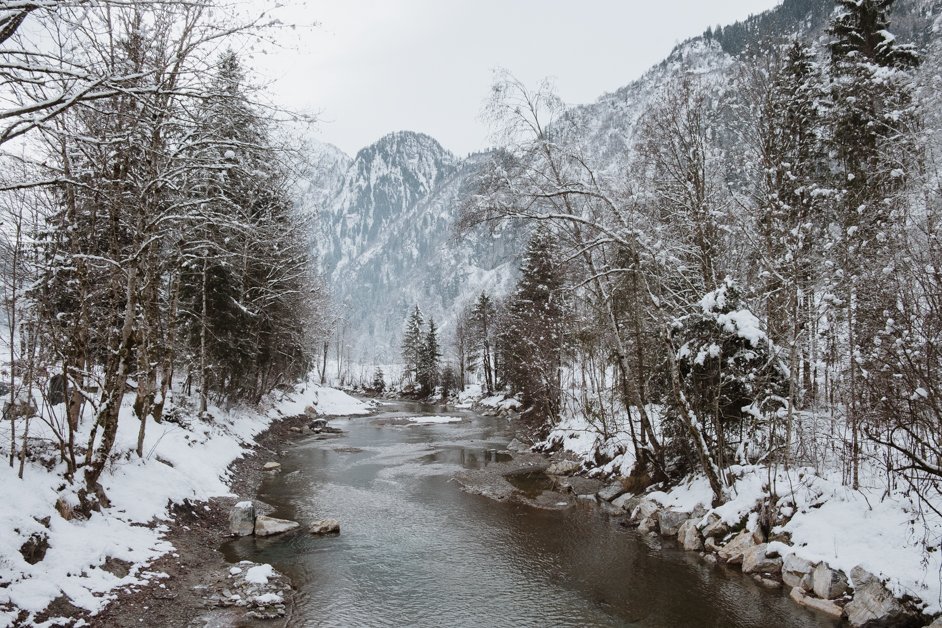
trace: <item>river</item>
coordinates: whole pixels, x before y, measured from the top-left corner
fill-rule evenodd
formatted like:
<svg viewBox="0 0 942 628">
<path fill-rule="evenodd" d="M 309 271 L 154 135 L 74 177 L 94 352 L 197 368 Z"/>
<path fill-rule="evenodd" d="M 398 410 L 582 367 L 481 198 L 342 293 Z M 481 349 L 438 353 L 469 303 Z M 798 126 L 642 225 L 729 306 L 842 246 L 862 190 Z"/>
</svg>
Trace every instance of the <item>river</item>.
<svg viewBox="0 0 942 628">
<path fill-rule="evenodd" d="M 378 415 L 331 420 L 346 433 L 341 437 L 302 440 L 281 459 L 282 472 L 265 480 L 257 498 L 275 507 L 274 516 L 305 522 L 327 517 L 340 519 L 343 533 L 330 538 L 302 534 L 264 539 L 245 536 L 222 547 L 227 559 L 270 563 L 291 578 L 298 591 L 290 626 L 783 626 L 834 626 L 834 622 L 794 604 L 780 591 L 768 591 L 740 573 L 711 565 L 663 540 L 641 536 L 592 508 L 547 511 L 464 493 L 450 479 L 454 473 L 500 459 L 511 434 L 505 419 L 404 402 L 386 402 Z M 461 423 L 418 425 L 395 424 L 407 416 L 461 415 Z"/>
</svg>

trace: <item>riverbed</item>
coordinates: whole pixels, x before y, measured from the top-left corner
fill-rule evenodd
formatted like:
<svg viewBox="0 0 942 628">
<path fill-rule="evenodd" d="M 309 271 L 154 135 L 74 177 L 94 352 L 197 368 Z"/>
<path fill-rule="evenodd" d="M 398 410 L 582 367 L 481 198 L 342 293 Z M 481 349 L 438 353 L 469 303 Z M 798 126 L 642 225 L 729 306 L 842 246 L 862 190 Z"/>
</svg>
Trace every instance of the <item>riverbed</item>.
<svg viewBox="0 0 942 628">
<path fill-rule="evenodd" d="M 831 620 L 795 605 L 780 591 L 768 591 L 738 572 L 711 565 L 661 539 L 641 535 L 594 508 L 577 506 L 561 510 L 545 510 L 466 493 L 451 479 L 456 473 L 506 460 L 511 428 L 506 419 L 406 402 L 385 402 L 380 412 L 371 416 L 333 419 L 330 424 L 345 431 L 342 436 L 314 436 L 301 440 L 280 459 L 282 471 L 263 480 L 257 499 L 274 506 L 273 516 L 306 522 L 328 517 L 339 519 L 343 528 L 339 536 L 317 537 L 304 534 L 267 538 L 245 537 L 222 546 L 227 559 L 269 563 L 290 577 L 297 591 L 293 612 L 286 623 L 293 626 L 804 626 L 835 626 Z M 412 424 L 411 417 L 440 422 L 443 415 L 460 421 Z"/>
</svg>

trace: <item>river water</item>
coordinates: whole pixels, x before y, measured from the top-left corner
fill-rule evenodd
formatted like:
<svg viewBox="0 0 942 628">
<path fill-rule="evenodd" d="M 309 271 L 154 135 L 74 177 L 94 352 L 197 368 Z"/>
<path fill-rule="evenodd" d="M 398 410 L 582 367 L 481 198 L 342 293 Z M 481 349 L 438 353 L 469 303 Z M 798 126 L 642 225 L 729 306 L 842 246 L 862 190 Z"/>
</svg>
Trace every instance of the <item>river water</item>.
<svg viewBox="0 0 942 628">
<path fill-rule="evenodd" d="M 342 534 L 328 538 L 302 534 L 264 539 L 245 537 L 222 547 L 228 559 L 270 563 L 291 578 L 298 591 L 290 626 L 795 626 L 834 626 L 832 622 L 792 603 L 783 593 L 767 591 L 739 573 L 710 565 L 665 541 L 639 535 L 592 508 L 547 511 L 464 493 L 449 478 L 461 469 L 478 468 L 502 457 L 509 435 L 507 420 L 416 404 L 388 402 L 378 415 L 330 421 L 347 433 L 338 438 L 302 440 L 281 459 L 282 473 L 265 480 L 257 498 L 276 507 L 273 516 L 305 522 L 328 517 L 340 519 Z M 394 424 L 407 416 L 462 415 L 462 423 L 422 425 Z"/>
</svg>

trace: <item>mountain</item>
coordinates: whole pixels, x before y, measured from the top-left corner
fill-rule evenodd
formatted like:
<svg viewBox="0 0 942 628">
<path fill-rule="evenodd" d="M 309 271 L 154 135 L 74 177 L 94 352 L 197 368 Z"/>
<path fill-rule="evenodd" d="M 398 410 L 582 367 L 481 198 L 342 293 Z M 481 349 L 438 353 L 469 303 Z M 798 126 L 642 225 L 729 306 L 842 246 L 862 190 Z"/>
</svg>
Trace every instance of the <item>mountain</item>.
<svg viewBox="0 0 942 628">
<path fill-rule="evenodd" d="M 319 157 L 323 168 L 318 172 L 321 214 L 320 258 L 343 322 L 343 341 L 352 359 L 364 364 L 398 362 L 401 330 L 409 310 L 416 304 L 440 323 L 446 349 L 457 311 L 483 289 L 498 296 L 508 293 L 514 282 L 527 233 L 520 226 L 508 225 L 458 236 L 455 227 L 463 200 L 474 193 L 475 175 L 489 155 L 482 152 L 459 160 L 428 135 L 405 131 L 389 134 L 359 152 L 352 160 L 326 148 Z M 776 8 L 726 27 L 713 28 L 678 45 L 669 56 L 635 81 L 589 104 L 572 107 L 567 113 L 567 127 L 578 129 L 577 141 L 599 171 L 614 177 L 630 165 L 638 122 L 666 84 L 680 72 L 695 72 L 717 103 L 735 98 L 742 61 L 774 44 L 798 37 L 823 50 L 827 42 L 826 28 L 835 3 L 831 0 L 786 0 Z M 936 70 L 942 57 L 939 34 L 942 0 L 899 0 L 894 7 L 892 31 L 903 41 L 915 42 L 926 54 L 919 79 L 938 93 Z"/>
</svg>

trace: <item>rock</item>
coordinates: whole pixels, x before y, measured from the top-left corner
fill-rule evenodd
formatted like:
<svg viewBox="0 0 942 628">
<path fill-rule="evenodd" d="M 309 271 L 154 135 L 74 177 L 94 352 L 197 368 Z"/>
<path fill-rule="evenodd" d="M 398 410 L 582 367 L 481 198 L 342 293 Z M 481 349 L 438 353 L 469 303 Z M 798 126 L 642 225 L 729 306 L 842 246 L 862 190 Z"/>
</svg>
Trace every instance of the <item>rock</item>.
<svg viewBox="0 0 942 628">
<path fill-rule="evenodd" d="M 575 473 L 580 469 L 581 465 L 577 462 L 569 460 L 561 460 L 550 465 L 546 471 L 547 474 L 552 475 L 571 475 Z"/>
<path fill-rule="evenodd" d="M 599 499 L 609 502 L 622 495 L 627 492 L 624 486 L 619 480 L 614 482 L 610 483 L 601 489 L 598 493 Z"/>
<path fill-rule="evenodd" d="M 50 405 L 57 405 L 65 402 L 68 397 L 68 381 L 66 377 L 63 373 L 59 373 L 52 376 L 47 383 L 47 400 Z"/>
<path fill-rule="evenodd" d="M 526 452 L 530 450 L 530 447 L 519 440 L 520 439 L 515 438 L 509 442 L 506 448 L 508 451 L 517 452 Z"/>
<path fill-rule="evenodd" d="M 658 520 L 657 515 L 653 515 L 646 518 L 641 521 L 638 526 L 638 531 L 643 534 L 652 533 L 657 532 Z"/>
<path fill-rule="evenodd" d="M 907 625 L 915 620 L 914 613 L 903 606 L 883 584 L 876 576 L 857 566 L 851 572 L 851 577 L 855 585 L 854 599 L 845 606 L 848 621 L 854 626 L 888 626 Z"/>
<path fill-rule="evenodd" d="M 565 491 L 567 490 L 572 493 L 578 496 L 586 495 L 590 495 L 594 498 L 601 485 L 601 481 L 596 479 L 577 476 L 572 476 L 559 481 L 558 486 Z"/>
<path fill-rule="evenodd" d="M 658 524 L 661 536 L 676 537 L 682 524 L 690 518 L 690 514 L 686 513 L 668 510 L 661 510 L 658 514 Z"/>
<path fill-rule="evenodd" d="M 611 502 L 600 501 L 599 504 L 602 511 L 606 514 L 612 516 L 616 516 L 624 514 L 624 512 L 621 508 L 615 507 Z"/>
<path fill-rule="evenodd" d="M 20 553 L 25 561 L 31 565 L 35 565 L 44 559 L 46 553 L 50 546 L 48 534 L 44 532 L 32 533 L 27 540 L 20 548 Z"/>
<path fill-rule="evenodd" d="M 818 611 L 826 614 L 836 619 L 840 619 L 843 613 L 843 609 L 833 601 L 818 599 L 804 594 L 797 586 L 791 589 L 790 597 L 798 604 Z"/>
<path fill-rule="evenodd" d="M 697 528 L 695 519 L 689 519 L 680 526 L 677 536 L 678 541 L 686 551 L 699 551 L 703 549 L 703 542 L 699 531 Z"/>
<path fill-rule="evenodd" d="M 828 600 L 838 598 L 848 591 L 849 584 L 847 578 L 843 572 L 831 569 L 826 563 L 822 562 L 817 565 L 812 573 L 812 589 L 817 597 Z"/>
<path fill-rule="evenodd" d="M 942 628 L 942 617 L 937 617 L 933 622 L 929 624 L 926 628 Z"/>
<path fill-rule="evenodd" d="M 782 569 L 782 578 L 786 585 L 793 587 L 799 587 L 802 591 L 806 592 L 811 590 L 813 585 L 811 575 L 814 569 L 814 565 L 809 561 L 799 557 L 793 553 L 789 553 L 784 559 Z"/>
<path fill-rule="evenodd" d="M 238 536 L 247 536 L 253 534 L 255 527 L 255 510 L 253 502 L 249 501 L 243 501 L 238 503 L 231 509 L 229 517 L 229 525 L 231 534 Z"/>
<path fill-rule="evenodd" d="M 657 502 L 642 499 L 631 512 L 631 518 L 632 522 L 640 523 L 644 520 L 656 515 L 661 507 Z"/>
<path fill-rule="evenodd" d="M 288 429 L 292 432 L 295 433 L 302 433 L 302 431 L 301 427 L 296 426 L 292 426 Z"/>
<path fill-rule="evenodd" d="M 777 574 L 781 572 L 783 561 L 780 557 L 774 556 L 769 556 L 769 545 L 763 543 L 749 549 L 744 552 L 742 562 L 742 572 L 748 574 Z"/>
<path fill-rule="evenodd" d="M 708 518 L 708 523 L 703 528 L 701 532 L 704 538 L 721 538 L 726 536 L 729 532 L 729 526 L 716 515 L 711 513 Z"/>
<path fill-rule="evenodd" d="M 309 426 L 313 431 L 318 432 L 326 428 L 327 428 L 328 424 L 327 420 L 322 418 L 318 418 L 313 420 L 309 423 Z"/>
<path fill-rule="evenodd" d="M 264 537 L 282 533 L 297 529 L 301 526 L 297 522 L 259 515 L 255 520 L 254 532 L 256 536 Z"/>
<path fill-rule="evenodd" d="M 631 512 L 642 502 L 641 498 L 635 495 L 628 493 L 626 493 L 612 500 L 611 505 L 623 511 Z"/>
<path fill-rule="evenodd" d="M 580 494 L 576 496 L 577 502 L 586 504 L 597 505 L 598 503 L 598 498 L 593 494 Z"/>
<path fill-rule="evenodd" d="M 770 578 L 764 577 L 758 574 L 753 575 L 754 580 L 762 586 L 768 589 L 776 589 L 781 588 L 782 584 L 776 580 Z"/>
<path fill-rule="evenodd" d="M 756 545 L 758 545 L 752 533 L 747 530 L 743 530 L 728 543 L 718 550 L 718 556 L 728 564 L 734 565 L 742 563 L 744 553 Z"/>
<path fill-rule="evenodd" d="M 313 535 L 323 535 L 339 533 L 340 531 L 340 524 L 338 520 L 329 518 L 327 519 L 320 520 L 311 524 L 308 531 Z"/>
<path fill-rule="evenodd" d="M 277 471 L 281 469 L 281 464 L 277 462 L 272 461 L 266 462 L 263 466 L 263 471 L 270 472 Z"/>
<path fill-rule="evenodd" d="M 708 552 L 714 553 L 718 552 L 722 547 L 717 543 L 716 538 L 712 537 L 707 537 L 704 541 L 704 550 Z"/>
</svg>

